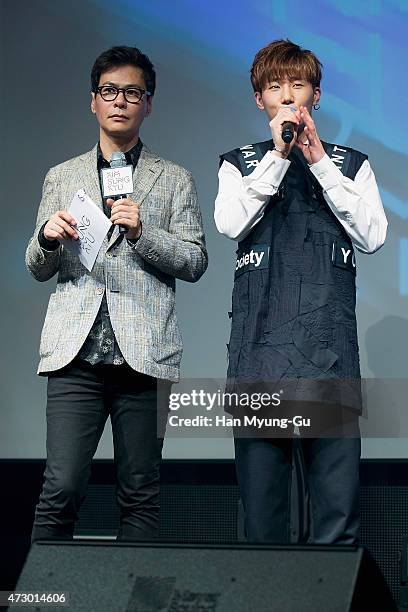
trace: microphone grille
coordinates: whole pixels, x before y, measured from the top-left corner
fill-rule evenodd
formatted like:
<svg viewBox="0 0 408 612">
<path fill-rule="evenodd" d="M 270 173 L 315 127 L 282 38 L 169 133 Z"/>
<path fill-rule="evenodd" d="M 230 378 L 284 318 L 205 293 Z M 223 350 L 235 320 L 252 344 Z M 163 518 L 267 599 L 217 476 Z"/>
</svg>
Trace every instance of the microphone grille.
<svg viewBox="0 0 408 612">
<path fill-rule="evenodd" d="M 115 168 L 122 167 L 127 165 L 126 158 L 125 154 L 124 153 L 120 151 L 116 151 L 111 154 L 110 163 L 109 161 L 110 165 L 111 168 Z"/>
</svg>

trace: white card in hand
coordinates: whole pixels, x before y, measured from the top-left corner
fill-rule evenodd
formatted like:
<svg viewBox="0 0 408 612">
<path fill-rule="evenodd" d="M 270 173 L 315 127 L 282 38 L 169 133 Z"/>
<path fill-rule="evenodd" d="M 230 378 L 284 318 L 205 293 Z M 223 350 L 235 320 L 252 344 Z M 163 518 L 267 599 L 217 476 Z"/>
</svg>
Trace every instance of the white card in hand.
<svg viewBox="0 0 408 612">
<path fill-rule="evenodd" d="M 71 238 L 61 241 L 65 248 L 78 255 L 81 262 L 90 272 L 95 262 L 104 239 L 108 231 L 112 224 L 103 212 L 89 197 L 85 192 L 84 189 L 80 189 L 74 196 L 68 211 L 73 216 L 77 223 L 75 228 L 79 237 L 78 241 Z"/>
</svg>

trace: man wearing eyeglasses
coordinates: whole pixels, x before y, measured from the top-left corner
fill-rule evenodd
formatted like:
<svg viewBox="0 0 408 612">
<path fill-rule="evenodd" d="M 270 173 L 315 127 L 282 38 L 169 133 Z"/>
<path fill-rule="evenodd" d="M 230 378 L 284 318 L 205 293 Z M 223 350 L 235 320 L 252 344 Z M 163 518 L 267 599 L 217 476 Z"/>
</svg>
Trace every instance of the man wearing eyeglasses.
<svg viewBox="0 0 408 612">
<path fill-rule="evenodd" d="M 178 380 L 182 346 L 175 311 L 175 278 L 195 283 L 206 270 L 207 260 L 202 224 L 193 178 L 187 170 L 152 153 L 140 140 L 139 132 L 144 119 L 151 113 L 155 84 L 155 71 L 148 57 L 135 48 L 114 47 L 98 56 L 92 70 L 91 110 L 99 122 L 99 142 L 91 151 L 50 169 L 46 177 L 35 230 L 27 248 L 26 261 L 29 270 L 38 281 L 45 281 L 58 274 L 57 289 L 51 296 L 41 337 L 39 374 L 48 376 L 47 399 L 47 459 L 43 487 L 36 510 L 32 539 L 71 539 L 90 474 L 91 463 L 107 419 L 111 418 L 120 516 L 118 539 L 129 540 L 153 539 L 158 529 L 159 470 L 164 428 L 157 430 L 157 379 L 170 383 Z M 90 273 L 61 243 L 66 239 L 77 240 L 76 220 L 67 211 L 73 196 L 81 187 L 110 219 L 112 224 Z M 114 151 L 122 151 L 134 170 L 133 181 L 134 191 L 130 196 L 116 200 L 102 198 L 100 175 Z"/>
</svg>

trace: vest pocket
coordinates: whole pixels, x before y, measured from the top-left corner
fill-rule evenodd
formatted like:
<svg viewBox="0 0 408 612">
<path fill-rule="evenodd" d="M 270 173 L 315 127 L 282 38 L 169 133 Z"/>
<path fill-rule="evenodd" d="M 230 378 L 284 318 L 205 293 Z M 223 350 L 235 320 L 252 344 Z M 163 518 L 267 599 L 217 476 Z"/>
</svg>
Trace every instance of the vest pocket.
<svg viewBox="0 0 408 612">
<path fill-rule="evenodd" d="M 322 342 L 309 330 L 299 321 L 295 321 L 292 332 L 293 336 L 293 340 L 296 347 L 302 354 L 305 357 L 321 370 L 327 372 L 334 364 L 338 360 L 338 355 L 327 346 L 327 342 Z"/>
</svg>

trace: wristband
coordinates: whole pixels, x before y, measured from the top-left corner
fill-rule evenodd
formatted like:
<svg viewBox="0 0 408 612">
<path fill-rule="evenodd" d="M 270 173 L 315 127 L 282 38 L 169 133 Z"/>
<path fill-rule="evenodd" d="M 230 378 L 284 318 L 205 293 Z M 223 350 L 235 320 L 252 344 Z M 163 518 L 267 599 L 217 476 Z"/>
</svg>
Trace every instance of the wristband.
<svg viewBox="0 0 408 612">
<path fill-rule="evenodd" d="M 285 150 L 280 149 L 275 146 L 272 146 L 274 147 L 270 150 L 273 151 L 271 152 L 276 151 L 278 152 L 286 158 L 289 152 L 283 151 Z"/>
</svg>

